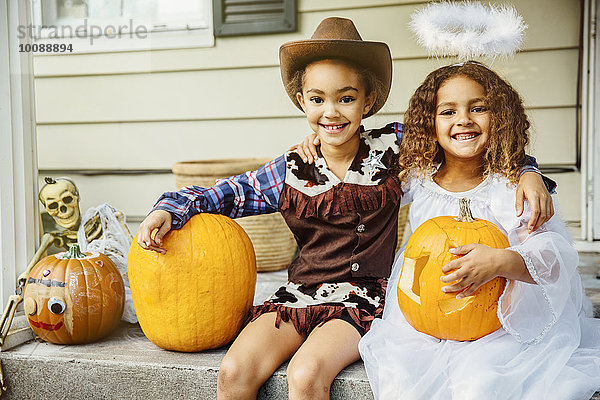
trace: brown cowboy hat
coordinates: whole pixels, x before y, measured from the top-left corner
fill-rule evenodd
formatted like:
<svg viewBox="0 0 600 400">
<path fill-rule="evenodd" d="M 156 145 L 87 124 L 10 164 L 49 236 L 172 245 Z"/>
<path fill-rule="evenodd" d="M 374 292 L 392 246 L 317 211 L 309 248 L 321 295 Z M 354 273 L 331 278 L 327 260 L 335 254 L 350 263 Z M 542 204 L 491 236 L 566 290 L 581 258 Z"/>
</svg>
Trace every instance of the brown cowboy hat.
<svg viewBox="0 0 600 400">
<path fill-rule="evenodd" d="M 302 110 L 298 102 L 294 90 L 287 85 L 296 72 L 303 69 L 311 62 L 324 59 L 345 59 L 373 71 L 385 87 L 384 99 L 379 99 L 367 114 L 365 118 L 376 113 L 385 102 L 389 94 L 392 77 L 392 62 L 389 47 L 384 42 L 363 41 L 353 22 L 349 19 L 336 17 L 330 17 L 323 20 L 316 29 L 311 39 L 287 42 L 281 46 L 279 52 L 281 73 L 283 82 L 289 97 L 298 108 Z"/>
</svg>

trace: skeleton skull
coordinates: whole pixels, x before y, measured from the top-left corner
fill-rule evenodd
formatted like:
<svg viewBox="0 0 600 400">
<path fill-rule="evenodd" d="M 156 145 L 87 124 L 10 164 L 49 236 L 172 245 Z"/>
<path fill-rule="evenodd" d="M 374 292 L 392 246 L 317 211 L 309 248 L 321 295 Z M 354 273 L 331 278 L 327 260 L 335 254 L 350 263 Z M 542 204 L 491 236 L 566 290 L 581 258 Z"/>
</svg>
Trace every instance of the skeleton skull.
<svg viewBox="0 0 600 400">
<path fill-rule="evenodd" d="M 72 180 L 65 178 L 59 178 L 55 180 L 51 178 L 45 178 L 46 184 L 40 191 L 39 198 L 42 203 L 45 207 L 48 214 L 52 216 L 58 225 L 66 229 L 76 230 L 80 223 L 79 196 L 77 188 Z"/>
</svg>

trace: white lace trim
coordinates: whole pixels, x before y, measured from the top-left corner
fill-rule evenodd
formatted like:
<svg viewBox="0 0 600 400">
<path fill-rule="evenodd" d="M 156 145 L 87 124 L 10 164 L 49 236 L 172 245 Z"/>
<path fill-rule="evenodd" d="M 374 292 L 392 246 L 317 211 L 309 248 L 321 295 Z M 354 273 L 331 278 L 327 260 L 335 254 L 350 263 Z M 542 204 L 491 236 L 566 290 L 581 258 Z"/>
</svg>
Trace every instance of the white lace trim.
<svg viewBox="0 0 600 400">
<path fill-rule="evenodd" d="M 538 344 L 557 321 L 556 311 L 553 308 L 544 286 L 540 282 L 537 272 L 529 255 L 520 248 L 511 246 L 505 249 L 517 252 L 523 259 L 532 278 L 542 291 L 545 300 L 552 315 L 552 320 L 544 327 L 539 335 L 532 339 L 525 341 L 523 341 L 519 333 L 506 325 L 504 317 L 501 311 L 503 301 L 509 285 L 508 282 L 498 302 L 497 315 L 504 329 L 520 343 L 527 344 Z"/>
<path fill-rule="evenodd" d="M 429 185 L 419 181 L 419 185 L 424 189 L 423 192 L 426 196 L 433 198 L 440 198 L 450 202 L 458 202 L 460 198 L 465 197 L 469 198 L 473 202 L 475 202 L 482 207 L 489 207 L 491 203 L 489 195 L 484 198 L 480 196 L 472 196 L 475 194 L 479 194 L 483 187 L 484 182 L 488 186 L 486 181 L 482 182 L 478 187 L 465 192 L 458 192 L 454 193 L 446 191 L 440 187 L 435 182 L 431 181 Z"/>
</svg>

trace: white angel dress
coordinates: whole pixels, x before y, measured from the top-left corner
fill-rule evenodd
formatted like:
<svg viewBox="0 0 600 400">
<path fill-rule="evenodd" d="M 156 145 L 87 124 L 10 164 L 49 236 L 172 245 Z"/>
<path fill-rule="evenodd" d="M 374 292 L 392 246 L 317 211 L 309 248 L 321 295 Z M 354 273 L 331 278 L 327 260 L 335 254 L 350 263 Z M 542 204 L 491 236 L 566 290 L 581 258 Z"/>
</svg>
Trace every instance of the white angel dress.
<svg viewBox="0 0 600 400">
<path fill-rule="evenodd" d="M 600 320 L 591 318 L 592 306 L 583 291 L 581 279 L 577 270 L 578 255 L 571 243 L 567 229 L 558 216 L 553 217 L 533 233 L 527 235 L 528 207 L 520 218 L 515 216 L 515 188 L 503 177 L 492 175 L 474 189 L 459 193 L 445 191 L 430 178 L 412 179 L 404 187 L 403 204 L 412 203 L 409 220 L 413 230 L 428 219 L 445 215 L 458 215 L 460 198 L 469 198 L 473 216 L 494 223 L 507 235 L 511 248 L 523 257 L 530 273 L 538 285 L 509 280 L 498 305 L 498 314 L 502 327 L 493 333 L 471 342 L 441 340 L 417 331 L 407 322 L 398 306 L 397 287 L 404 257 L 402 251 L 397 256 L 388 285 L 383 318 L 374 321 L 370 330 L 358 343 L 375 399 L 451 399 L 455 400 L 486 399 L 518 400 L 531 399 L 589 399 L 600 386 Z"/>
</svg>

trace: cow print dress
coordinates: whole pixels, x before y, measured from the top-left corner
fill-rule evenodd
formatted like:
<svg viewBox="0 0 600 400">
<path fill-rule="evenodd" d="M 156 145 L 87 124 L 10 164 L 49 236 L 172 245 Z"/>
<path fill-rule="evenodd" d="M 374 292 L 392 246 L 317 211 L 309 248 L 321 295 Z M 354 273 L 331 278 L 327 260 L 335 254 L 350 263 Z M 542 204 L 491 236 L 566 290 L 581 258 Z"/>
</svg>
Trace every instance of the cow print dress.
<svg viewBox="0 0 600 400">
<path fill-rule="evenodd" d="M 397 218 L 402 193 L 398 176 L 398 156 L 402 125 L 395 123 L 380 129 L 365 131 L 361 128 L 359 149 L 343 180 L 339 179 L 328 167 L 322 155 L 312 164 L 304 163 L 296 153 L 288 152 L 282 160 L 285 164 L 285 180 L 279 200 L 279 209 L 295 237 L 299 248 L 299 254 L 289 267 L 287 284 L 281 287 L 261 305 L 252 307 L 248 322 L 255 321 L 262 313 L 277 312 L 275 325 L 279 327 L 281 321 L 292 323 L 300 335 L 306 336 L 315 328 L 335 318 L 344 319 L 355 327 L 362 336 L 367 332 L 374 318 L 379 317 L 383 310 L 386 286 L 393 262 L 397 236 Z"/>
</svg>

